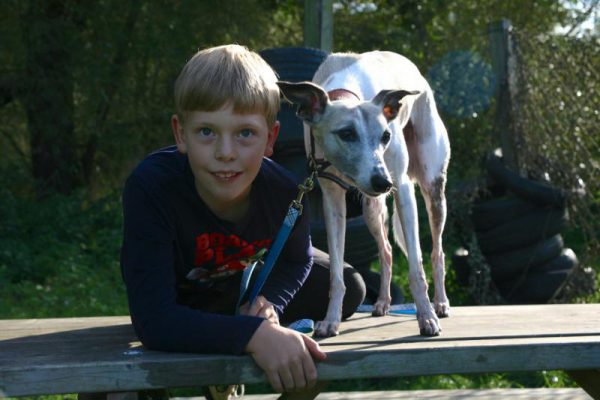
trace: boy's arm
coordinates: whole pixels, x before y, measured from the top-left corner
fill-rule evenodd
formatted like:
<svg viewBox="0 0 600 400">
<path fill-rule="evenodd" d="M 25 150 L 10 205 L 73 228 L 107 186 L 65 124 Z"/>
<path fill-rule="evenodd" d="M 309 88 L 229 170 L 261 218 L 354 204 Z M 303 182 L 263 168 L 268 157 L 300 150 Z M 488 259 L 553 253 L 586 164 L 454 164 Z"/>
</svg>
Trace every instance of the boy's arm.
<svg viewBox="0 0 600 400">
<path fill-rule="evenodd" d="M 144 345 L 152 349 L 170 351 L 241 354 L 249 341 L 264 319 L 250 316 L 228 316 L 201 312 L 176 303 L 176 287 L 174 267 L 174 228 L 170 225 L 167 208 L 161 206 L 161 202 L 155 194 L 150 194 L 142 183 L 134 177 L 128 180 L 123 197 L 124 221 L 124 238 L 121 256 L 121 267 L 127 290 L 132 321 L 137 334 Z"/>
</svg>

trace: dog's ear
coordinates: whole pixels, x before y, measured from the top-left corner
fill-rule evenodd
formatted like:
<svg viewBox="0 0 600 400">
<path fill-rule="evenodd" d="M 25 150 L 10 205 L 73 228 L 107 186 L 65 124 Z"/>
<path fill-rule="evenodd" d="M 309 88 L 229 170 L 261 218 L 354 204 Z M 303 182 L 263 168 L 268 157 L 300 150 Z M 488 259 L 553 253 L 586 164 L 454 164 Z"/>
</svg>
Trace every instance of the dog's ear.
<svg viewBox="0 0 600 400">
<path fill-rule="evenodd" d="M 278 81 L 277 83 L 284 98 L 288 101 L 298 106 L 297 113 L 298 117 L 309 123 L 315 123 L 319 121 L 327 105 L 329 99 L 327 93 L 319 86 L 310 82 L 305 82 L 295 83 L 282 81 Z"/>
<path fill-rule="evenodd" d="M 382 111 L 384 115 L 388 122 L 392 120 L 397 117 L 400 109 L 401 105 L 400 101 L 407 95 L 415 95 L 421 93 L 418 91 L 394 90 L 382 90 L 373 98 L 372 103 L 382 106 Z"/>
</svg>

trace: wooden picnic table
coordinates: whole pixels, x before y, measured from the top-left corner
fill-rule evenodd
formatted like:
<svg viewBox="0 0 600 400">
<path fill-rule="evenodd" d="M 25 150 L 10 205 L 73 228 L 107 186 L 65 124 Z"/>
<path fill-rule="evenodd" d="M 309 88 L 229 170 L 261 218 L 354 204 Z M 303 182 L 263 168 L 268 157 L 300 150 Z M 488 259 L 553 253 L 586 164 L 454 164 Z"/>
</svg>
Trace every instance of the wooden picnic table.
<svg viewBox="0 0 600 400">
<path fill-rule="evenodd" d="M 318 364 L 319 380 L 328 380 L 448 374 L 549 370 L 566 370 L 593 398 L 600 398 L 600 304 L 574 304 L 569 305 L 492 306 L 454 307 L 450 318 L 442 320 L 442 335 L 435 337 L 420 337 L 415 316 L 397 315 L 381 317 L 359 314 L 342 323 L 340 336 L 320 340 L 321 347 L 329 354 L 327 360 Z M 128 316 L 110 317 L 0 320 L 0 397 L 101 391 L 112 392 L 225 384 L 266 382 L 265 376 L 249 356 L 208 355 L 158 352 L 143 348 L 134 333 Z"/>
</svg>

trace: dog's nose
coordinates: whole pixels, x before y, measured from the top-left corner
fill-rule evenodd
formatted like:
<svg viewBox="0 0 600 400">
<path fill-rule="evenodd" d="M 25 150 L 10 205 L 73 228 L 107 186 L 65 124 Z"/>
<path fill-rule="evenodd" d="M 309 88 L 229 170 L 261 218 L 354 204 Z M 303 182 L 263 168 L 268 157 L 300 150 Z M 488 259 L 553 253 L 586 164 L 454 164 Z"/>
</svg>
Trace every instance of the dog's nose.
<svg viewBox="0 0 600 400">
<path fill-rule="evenodd" d="M 392 182 L 389 181 L 385 176 L 379 175 L 373 175 L 371 178 L 371 185 L 374 191 L 378 193 L 384 193 L 388 191 L 392 188 Z"/>
</svg>

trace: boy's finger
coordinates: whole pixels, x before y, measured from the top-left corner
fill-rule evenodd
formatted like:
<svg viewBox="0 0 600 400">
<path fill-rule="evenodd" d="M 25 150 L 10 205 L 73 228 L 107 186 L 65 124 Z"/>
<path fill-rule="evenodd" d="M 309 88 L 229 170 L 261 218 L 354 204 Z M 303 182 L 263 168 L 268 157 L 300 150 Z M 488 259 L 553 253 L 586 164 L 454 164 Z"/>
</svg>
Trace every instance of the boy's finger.
<svg viewBox="0 0 600 400">
<path fill-rule="evenodd" d="M 294 383 L 294 390 L 304 389 L 307 385 L 307 377 L 305 376 L 304 363 L 304 359 L 308 358 L 310 359 L 311 357 L 305 354 L 304 354 L 299 362 L 293 362 L 290 366 L 290 368 Z"/>
<path fill-rule="evenodd" d="M 275 392 L 280 393 L 282 393 L 284 389 L 277 371 L 267 372 L 267 376 L 270 383 Z"/>
<path fill-rule="evenodd" d="M 261 309 L 265 307 L 268 303 L 266 299 L 262 296 L 258 296 L 250 307 L 249 312 L 250 315 L 261 315 L 259 314 L 261 310 Z"/>
<path fill-rule="evenodd" d="M 301 335 L 308 350 L 311 355 L 316 359 L 320 361 L 324 360 L 327 358 L 327 354 L 321 350 L 321 349 L 318 343 L 309 337 L 303 334 Z"/>
<path fill-rule="evenodd" d="M 311 389 L 316 385 L 317 381 L 317 372 L 315 364 L 311 356 L 307 356 L 302 358 L 303 369 L 304 371 L 304 375 L 306 379 L 306 388 Z"/>
<path fill-rule="evenodd" d="M 279 377 L 283 385 L 283 389 L 286 391 L 291 391 L 295 388 L 294 383 L 294 378 L 291 372 L 288 368 L 284 368 L 279 371 Z"/>
</svg>

